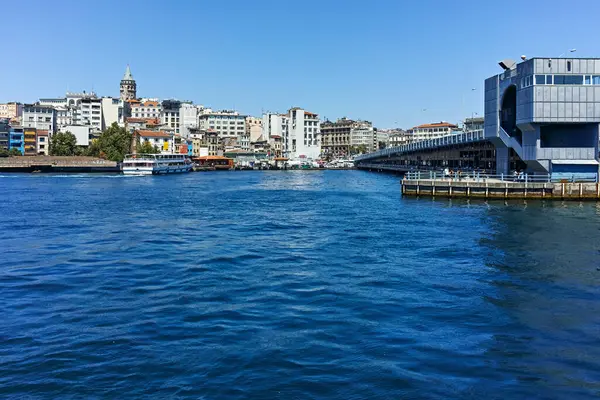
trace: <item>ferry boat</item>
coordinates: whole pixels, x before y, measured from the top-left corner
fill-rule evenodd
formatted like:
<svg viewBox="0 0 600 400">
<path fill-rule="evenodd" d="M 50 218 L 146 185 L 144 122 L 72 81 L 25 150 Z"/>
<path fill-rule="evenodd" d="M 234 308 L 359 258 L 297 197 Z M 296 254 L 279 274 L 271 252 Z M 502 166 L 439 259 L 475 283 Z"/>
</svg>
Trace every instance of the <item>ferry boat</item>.
<svg viewBox="0 0 600 400">
<path fill-rule="evenodd" d="M 127 154 L 124 159 L 122 169 L 124 175 L 155 175 L 162 174 L 185 173 L 192 171 L 192 164 L 185 154 Z"/>
</svg>

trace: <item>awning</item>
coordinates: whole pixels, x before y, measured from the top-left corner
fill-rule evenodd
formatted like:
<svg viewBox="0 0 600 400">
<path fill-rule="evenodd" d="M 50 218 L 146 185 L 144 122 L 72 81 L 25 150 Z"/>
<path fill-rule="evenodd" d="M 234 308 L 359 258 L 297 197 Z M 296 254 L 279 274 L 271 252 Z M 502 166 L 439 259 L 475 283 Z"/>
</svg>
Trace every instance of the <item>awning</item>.
<svg viewBox="0 0 600 400">
<path fill-rule="evenodd" d="M 552 164 L 557 164 L 578 165 L 599 165 L 598 161 L 594 160 L 551 160 Z"/>
</svg>

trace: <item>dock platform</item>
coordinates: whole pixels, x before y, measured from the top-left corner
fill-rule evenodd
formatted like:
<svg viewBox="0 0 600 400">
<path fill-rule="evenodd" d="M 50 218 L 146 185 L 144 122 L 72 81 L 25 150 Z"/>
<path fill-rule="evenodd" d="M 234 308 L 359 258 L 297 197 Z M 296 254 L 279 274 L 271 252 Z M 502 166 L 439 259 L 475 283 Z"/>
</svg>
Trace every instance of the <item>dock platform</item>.
<svg viewBox="0 0 600 400">
<path fill-rule="evenodd" d="M 481 180 L 425 179 L 412 180 L 408 179 L 402 179 L 402 194 L 409 196 L 426 196 L 456 198 L 510 199 L 548 199 L 571 200 L 600 200 L 600 184 L 596 182 L 512 182 L 496 180 Z"/>
</svg>

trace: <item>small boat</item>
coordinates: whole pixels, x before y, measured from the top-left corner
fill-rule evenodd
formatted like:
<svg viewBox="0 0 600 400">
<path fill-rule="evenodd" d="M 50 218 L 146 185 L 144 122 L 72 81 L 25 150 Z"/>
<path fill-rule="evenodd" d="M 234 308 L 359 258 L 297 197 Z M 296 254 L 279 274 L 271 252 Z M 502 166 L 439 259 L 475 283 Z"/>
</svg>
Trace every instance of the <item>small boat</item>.
<svg viewBox="0 0 600 400">
<path fill-rule="evenodd" d="M 186 155 L 182 154 L 129 154 L 125 156 L 122 166 L 123 175 L 154 175 L 180 173 L 186 173 L 192 171 L 192 164 Z"/>
</svg>

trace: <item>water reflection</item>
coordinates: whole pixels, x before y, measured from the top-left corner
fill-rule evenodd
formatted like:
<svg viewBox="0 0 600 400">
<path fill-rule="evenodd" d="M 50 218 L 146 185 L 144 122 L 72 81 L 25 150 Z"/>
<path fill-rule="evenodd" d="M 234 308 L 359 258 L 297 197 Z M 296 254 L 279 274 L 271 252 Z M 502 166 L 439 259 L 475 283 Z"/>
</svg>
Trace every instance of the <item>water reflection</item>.
<svg viewBox="0 0 600 400">
<path fill-rule="evenodd" d="M 480 242 L 491 251 L 485 263 L 497 271 L 488 281 L 496 289 L 484 297 L 496 307 L 502 322 L 493 333 L 486 355 L 497 371 L 516 380 L 507 384 L 512 385 L 515 394 L 553 397 L 553 388 L 566 388 L 565 394 L 571 396 L 593 396 L 600 387 L 600 341 L 598 337 L 600 322 L 600 292 L 599 235 L 600 221 L 597 204 L 583 203 L 530 202 L 526 205 L 490 208 L 492 232 Z M 520 381 L 529 381 L 531 385 L 525 388 L 520 386 Z"/>
</svg>

